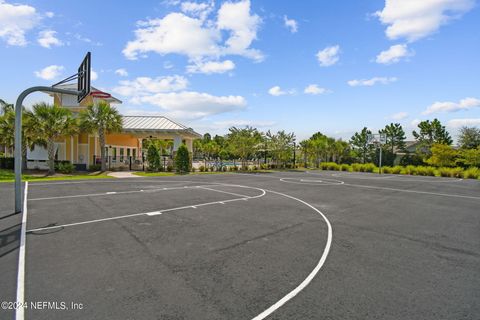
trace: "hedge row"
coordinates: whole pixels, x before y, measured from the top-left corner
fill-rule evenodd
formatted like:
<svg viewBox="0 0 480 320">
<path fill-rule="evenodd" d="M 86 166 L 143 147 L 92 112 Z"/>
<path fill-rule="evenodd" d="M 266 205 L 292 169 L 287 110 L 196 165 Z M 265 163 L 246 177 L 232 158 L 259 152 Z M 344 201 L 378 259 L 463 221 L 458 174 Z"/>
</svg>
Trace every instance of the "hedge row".
<svg viewBox="0 0 480 320">
<path fill-rule="evenodd" d="M 408 175 L 431 176 L 451 177 L 458 178 L 478 179 L 480 176 L 480 169 L 475 167 L 464 169 L 460 167 L 453 168 L 443 167 L 438 168 L 429 166 L 417 166 L 409 165 L 407 166 L 392 166 L 394 167 L 386 166 L 382 167 L 382 172 L 388 174 L 403 174 Z M 324 162 L 320 164 L 320 169 L 325 170 L 360 172 L 379 172 L 379 168 L 372 163 L 362 164 L 355 163 L 351 165 L 343 164 L 339 164 L 328 162 Z"/>
</svg>

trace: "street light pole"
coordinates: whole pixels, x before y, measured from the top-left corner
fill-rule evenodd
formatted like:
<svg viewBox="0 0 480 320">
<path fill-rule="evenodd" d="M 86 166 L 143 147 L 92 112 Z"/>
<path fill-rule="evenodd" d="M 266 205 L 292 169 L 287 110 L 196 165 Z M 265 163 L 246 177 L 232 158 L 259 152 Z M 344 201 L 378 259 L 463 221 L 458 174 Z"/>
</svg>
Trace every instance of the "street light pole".
<svg viewBox="0 0 480 320">
<path fill-rule="evenodd" d="M 383 173 L 382 172 L 382 149 L 383 149 L 381 144 L 379 144 L 380 151 L 379 156 L 379 174 Z"/>
<path fill-rule="evenodd" d="M 293 149 L 293 169 L 297 168 L 296 167 L 296 143 L 294 140 L 293 144 L 294 148 Z"/>
</svg>

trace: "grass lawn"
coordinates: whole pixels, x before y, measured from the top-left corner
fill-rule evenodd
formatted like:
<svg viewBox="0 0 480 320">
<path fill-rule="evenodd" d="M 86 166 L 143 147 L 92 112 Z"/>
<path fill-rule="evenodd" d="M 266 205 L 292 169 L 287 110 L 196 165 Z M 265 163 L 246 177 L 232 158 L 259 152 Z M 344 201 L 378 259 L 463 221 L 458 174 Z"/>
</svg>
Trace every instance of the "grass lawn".
<svg viewBox="0 0 480 320">
<path fill-rule="evenodd" d="M 44 181 L 67 180 L 93 179 L 113 178 L 114 177 L 107 176 L 106 173 L 86 173 L 62 174 L 57 174 L 54 176 L 46 176 L 43 174 L 33 174 L 22 174 L 22 181 Z M 0 183 L 5 182 L 14 182 L 14 173 L 12 170 L 8 170 L 0 169 Z"/>
</svg>

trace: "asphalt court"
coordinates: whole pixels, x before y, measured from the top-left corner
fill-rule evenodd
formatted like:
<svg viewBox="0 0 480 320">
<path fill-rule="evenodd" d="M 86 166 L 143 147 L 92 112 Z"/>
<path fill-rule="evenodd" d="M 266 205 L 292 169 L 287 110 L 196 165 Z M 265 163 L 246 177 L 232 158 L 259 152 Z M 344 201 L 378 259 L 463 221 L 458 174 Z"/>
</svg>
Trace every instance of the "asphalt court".
<svg viewBox="0 0 480 320">
<path fill-rule="evenodd" d="M 267 319 L 370 318 L 474 319 L 480 312 L 480 285 L 478 267 L 480 260 L 480 220 L 478 214 L 480 202 L 480 181 L 402 176 L 379 176 L 375 174 L 310 171 L 249 174 L 199 175 L 117 180 L 29 183 L 24 286 L 26 301 L 52 301 L 82 304 L 82 310 L 25 310 L 25 319 Z M 10 239 L 3 246 L 0 261 L 5 271 L 0 280 L 5 287 L 2 300 L 14 300 L 17 285 L 19 216 L 8 216 L 11 209 L 2 203 L 2 237 Z M 2 184 L 2 200 L 11 193 Z M 7 311 L 4 318 L 14 318 L 14 313 Z"/>
</svg>

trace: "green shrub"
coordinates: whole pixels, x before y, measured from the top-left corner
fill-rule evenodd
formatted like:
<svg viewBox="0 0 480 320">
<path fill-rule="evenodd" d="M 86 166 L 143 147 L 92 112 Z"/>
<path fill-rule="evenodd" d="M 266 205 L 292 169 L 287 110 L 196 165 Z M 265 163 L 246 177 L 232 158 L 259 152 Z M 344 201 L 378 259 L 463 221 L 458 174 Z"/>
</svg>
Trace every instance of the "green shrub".
<svg viewBox="0 0 480 320">
<path fill-rule="evenodd" d="M 101 171 L 101 164 L 91 164 L 93 165 L 89 165 L 88 170 L 91 172 Z"/>
<path fill-rule="evenodd" d="M 210 168 L 209 166 L 209 171 L 212 172 L 213 172 L 215 168 L 216 167 L 212 166 Z"/>
<path fill-rule="evenodd" d="M 56 170 L 61 173 L 65 174 L 69 174 L 73 172 L 75 170 L 75 166 L 69 162 L 64 162 L 62 163 L 58 163 L 56 166 Z"/>
<path fill-rule="evenodd" d="M 440 167 L 439 169 L 438 167 L 438 173 L 439 173 L 441 177 L 451 177 L 452 175 L 451 168 L 444 167 Z"/>
<path fill-rule="evenodd" d="M 362 164 L 354 163 L 351 165 L 352 171 L 357 172 L 359 172 L 361 167 L 362 167 Z"/>
<path fill-rule="evenodd" d="M 253 167 L 253 171 L 257 171 L 258 169 L 258 168 L 255 164 Z"/>
<path fill-rule="evenodd" d="M 464 172 L 462 168 L 458 167 L 454 168 L 442 167 L 437 169 L 441 177 L 451 177 L 460 178 L 464 177 Z M 472 170 L 473 175 L 474 174 L 474 170 Z"/>
<path fill-rule="evenodd" d="M 463 173 L 463 177 L 467 179 L 478 179 L 480 176 L 480 169 L 475 167 L 470 167 L 472 168 L 466 169 Z"/>
<path fill-rule="evenodd" d="M 328 164 L 327 162 L 324 162 L 320 163 L 320 169 L 325 170 L 329 169 L 328 168 Z"/>
<path fill-rule="evenodd" d="M 7 169 L 14 170 L 14 158 L 12 157 L 0 157 L 0 169 Z"/>
<path fill-rule="evenodd" d="M 376 167 L 375 165 L 371 163 L 368 163 L 363 165 L 363 171 L 361 172 L 370 172 L 370 173 L 375 171 Z"/>
<path fill-rule="evenodd" d="M 222 169 L 223 172 L 226 172 L 227 170 L 227 166 L 223 166 Z"/>
<path fill-rule="evenodd" d="M 434 167 L 426 166 L 417 166 L 416 169 L 416 174 L 422 176 L 435 176 L 435 169 Z"/>
<path fill-rule="evenodd" d="M 351 168 L 350 167 L 348 164 L 343 164 L 340 166 L 340 170 L 343 171 L 350 171 Z"/>
<path fill-rule="evenodd" d="M 154 143 L 151 143 L 148 148 L 147 151 L 147 155 L 148 169 L 152 171 L 157 171 L 160 167 L 161 160 L 160 157 L 159 151 L 157 147 Z"/>
<path fill-rule="evenodd" d="M 327 166 L 328 170 L 340 171 L 338 170 L 340 169 L 338 164 L 334 163 L 328 163 L 328 168 Z"/>
<path fill-rule="evenodd" d="M 452 168 L 452 177 L 459 178 L 463 178 L 464 176 L 464 171 L 463 169 L 459 167 L 454 167 L 456 168 Z"/>
<path fill-rule="evenodd" d="M 387 166 L 383 166 L 385 167 L 382 167 L 382 172 L 388 174 L 392 173 L 392 167 Z"/>
<path fill-rule="evenodd" d="M 172 172 L 174 168 L 173 167 L 172 165 L 167 165 L 166 171 L 167 169 L 168 172 Z"/>
<path fill-rule="evenodd" d="M 190 172 L 191 163 L 190 160 L 190 156 L 189 152 L 187 148 L 183 143 L 178 149 L 175 155 L 174 164 L 175 162 L 175 168 L 177 173 L 186 173 Z"/>
<path fill-rule="evenodd" d="M 403 170 L 403 167 L 401 166 L 395 166 L 391 168 L 391 173 L 394 174 L 401 174 Z"/>
<path fill-rule="evenodd" d="M 196 171 L 196 168 L 192 166 L 191 171 L 194 172 Z"/>
<path fill-rule="evenodd" d="M 199 168 L 200 173 L 201 172 L 205 172 L 205 166 L 201 165 Z"/>
<path fill-rule="evenodd" d="M 268 169 L 268 165 L 266 164 L 261 164 L 260 167 L 262 170 L 267 170 Z"/>
<path fill-rule="evenodd" d="M 409 175 L 416 175 L 417 173 L 417 167 L 413 165 L 407 165 L 405 168 L 405 173 Z"/>
</svg>

